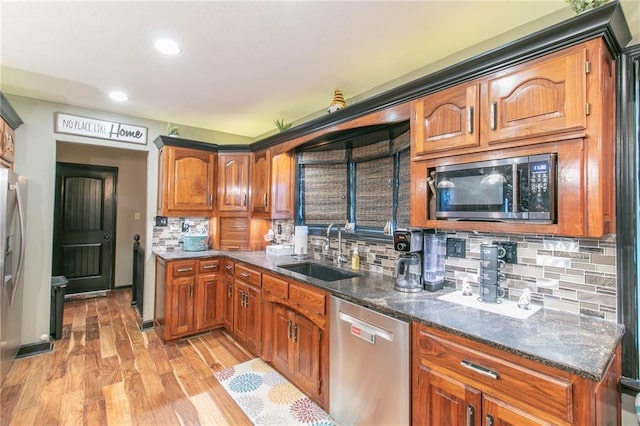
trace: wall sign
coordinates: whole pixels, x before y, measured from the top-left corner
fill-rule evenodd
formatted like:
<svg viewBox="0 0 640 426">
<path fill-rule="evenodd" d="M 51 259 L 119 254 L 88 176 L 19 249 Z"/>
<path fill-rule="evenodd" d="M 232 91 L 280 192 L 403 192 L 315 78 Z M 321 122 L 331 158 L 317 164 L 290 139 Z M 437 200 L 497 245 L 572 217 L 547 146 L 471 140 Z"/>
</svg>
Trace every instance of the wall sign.
<svg viewBox="0 0 640 426">
<path fill-rule="evenodd" d="M 61 113 L 55 113 L 54 126 L 54 132 L 59 133 L 83 136 L 117 141 L 143 144 L 147 144 L 147 128 L 123 123 L 102 120 L 83 117 Z"/>
</svg>

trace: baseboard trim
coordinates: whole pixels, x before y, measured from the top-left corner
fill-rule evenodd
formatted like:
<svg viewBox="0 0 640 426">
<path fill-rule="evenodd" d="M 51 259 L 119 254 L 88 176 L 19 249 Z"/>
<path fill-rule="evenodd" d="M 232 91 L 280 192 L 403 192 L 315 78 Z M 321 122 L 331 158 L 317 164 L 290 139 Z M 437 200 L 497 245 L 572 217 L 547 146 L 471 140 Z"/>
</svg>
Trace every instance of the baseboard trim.
<svg viewBox="0 0 640 426">
<path fill-rule="evenodd" d="M 143 331 L 150 328 L 153 328 L 153 320 L 146 320 L 148 321 L 143 321 L 140 326 L 140 330 Z"/>
<path fill-rule="evenodd" d="M 22 358 L 39 354 L 49 352 L 53 350 L 53 342 L 37 342 L 39 343 L 34 343 L 21 346 L 15 358 Z"/>
</svg>

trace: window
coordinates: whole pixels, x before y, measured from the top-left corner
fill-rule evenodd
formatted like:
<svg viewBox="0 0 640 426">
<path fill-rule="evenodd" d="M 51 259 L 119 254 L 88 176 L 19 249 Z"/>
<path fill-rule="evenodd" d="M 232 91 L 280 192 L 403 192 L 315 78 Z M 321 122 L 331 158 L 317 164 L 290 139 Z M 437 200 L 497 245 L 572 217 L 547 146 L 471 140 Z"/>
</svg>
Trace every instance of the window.
<svg viewBox="0 0 640 426">
<path fill-rule="evenodd" d="M 309 145 L 298 150 L 298 184 L 297 223 L 319 228 L 324 228 L 330 223 L 344 224 L 349 221 L 355 223 L 357 234 L 367 233 L 382 234 L 388 222 L 392 223 L 394 227 L 409 225 L 409 194 L 410 190 L 409 171 L 410 164 L 408 123 L 399 129 L 388 129 L 361 137 L 351 137 L 327 143 Z"/>
</svg>

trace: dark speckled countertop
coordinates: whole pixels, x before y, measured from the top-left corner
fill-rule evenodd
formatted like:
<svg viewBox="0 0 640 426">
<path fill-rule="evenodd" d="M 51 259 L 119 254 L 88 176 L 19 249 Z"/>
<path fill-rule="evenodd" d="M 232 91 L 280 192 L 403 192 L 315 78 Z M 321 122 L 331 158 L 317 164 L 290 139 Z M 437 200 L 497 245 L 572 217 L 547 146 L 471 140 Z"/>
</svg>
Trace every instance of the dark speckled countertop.
<svg viewBox="0 0 640 426">
<path fill-rule="evenodd" d="M 437 298 L 455 289 L 446 287 L 438 292 L 403 293 L 393 290 L 393 278 L 380 274 L 359 271 L 360 277 L 330 282 L 326 282 L 301 275 L 276 266 L 299 262 L 291 256 L 273 256 L 262 252 L 209 250 L 201 252 L 173 252 L 153 251 L 156 255 L 166 260 L 219 256 L 226 256 L 326 290 L 333 295 L 402 320 L 413 321 L 444 330 L 535 361 L 599 382 L 624 332 L 622 325 L 592 317 L 543 308 L 525 320 L 517 319 L 441 300 Z"/>
</svg>

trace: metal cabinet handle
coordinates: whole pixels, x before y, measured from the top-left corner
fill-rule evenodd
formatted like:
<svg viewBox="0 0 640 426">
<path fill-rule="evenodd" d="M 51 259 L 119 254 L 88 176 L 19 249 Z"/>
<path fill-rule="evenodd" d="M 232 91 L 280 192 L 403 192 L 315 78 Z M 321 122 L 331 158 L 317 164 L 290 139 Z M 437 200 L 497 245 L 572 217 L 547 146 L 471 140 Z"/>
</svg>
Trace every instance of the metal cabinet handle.
<svg viewBox="0 0 640 426">
<path fill-rule="evenodd" d="M 213 204 L 213 195 L 211 192 L 209 195 L 209 206 L 212 206 Z"/>
<path fill-rule="evenodd" d="M 287 327 L 287 331 L 288 339 L 291 339 L 292 337 L 292 325 L 293 325 L 291 320 L 288 320 Z"/>
<path fill-rule="evenodd" d="M 473 134 L 474 128 L 474 122 L 473 124 L 474 118 L 474 107 L 470 105 L 467 109 L 467 133 L 469 134 Z"/>
<path fill-rule="evenodd" d="M 249 302 L 248 293 L 246 293 L 244 294 L 245 302 L 245 308 L 248 308 L 249 306 Z"/>
<path fill-rule="evenodd" d="M 228 284 L 228 294 L 227 292 L 228 298 L 231 298 L 233 295 L 233 286 L 230 284 Z"/>
<path fill-rule="evenodd" d="M 189 298 L 192 298 L 193 294 L 193 284 L 190 284 L 189 287 Z"/>
<path fill-rule="evenodd" d="M 227 270 L 231 270 L 234 268 L 230 265 L 225 265 L 225 269 Z"/>
<path fill-rule="evenodd" d="M 243 207 L 247 205 L 247 193 L 244 193 L 243 198 L 242 205 Z"/>
<path fill-rule="evenodd" d="M 492 416 L 489 414 L 487 414 L 485 420 L 485 426 L 492 426 L 494 425 L 494 421 L 493 416 Z"/>
<path fill-rule="evenodd" d="M 499 373 L 466 360 L 462 360 L 460 363 L 462 366 L 475 372 L 490 378 L 498 380 L 499 376 Z"/>
<path fill-rule="evenodd" d="M 294 342 L 297 342 L 298 338 L 298 325 L 296 324 L 294 324 L 293 329 L 293 338 Z"/>
<path fill-rule="evenodd" d="M 475 410 L 473 405 L 469 404 L 467 407 L 466 414 L 466 425 L 469 426 L 474 426 L 475 424 Z"/>
<path fill-rule="evenodd" d="M 192 267 L 189 267 L 185 268 L 180 268 L 176 269 L 176 272 L 188 272 L 193 270 L 193 268 Z"/>
<path fill-rule="evenodd" d="M 265 193 L 264 192 L 263 201 L 264 206 L 266 206 L 268 201 L 268 195 L 269 194 Z"/>
<path fill-rule="evenodd" d="M 496 130 L 497 126 L 497 101 L 496 103 L 495 101 L 491 103 L 490 110 L 490 129 L 492 130 Z"/>
<path fill-rule="evenodd" d="M 215 265 L 207 265 L 203 266 L 203 269 L 210 269 L 215 268 L 218 266 L 214 264 Z"/>
<path fill-rule="evenodd" d="M 245 278 L 249 278 L 250 276 L 250 274 L 243 272 L 239 274 L 241 275 L 241 276 Z"/>
</svg>

